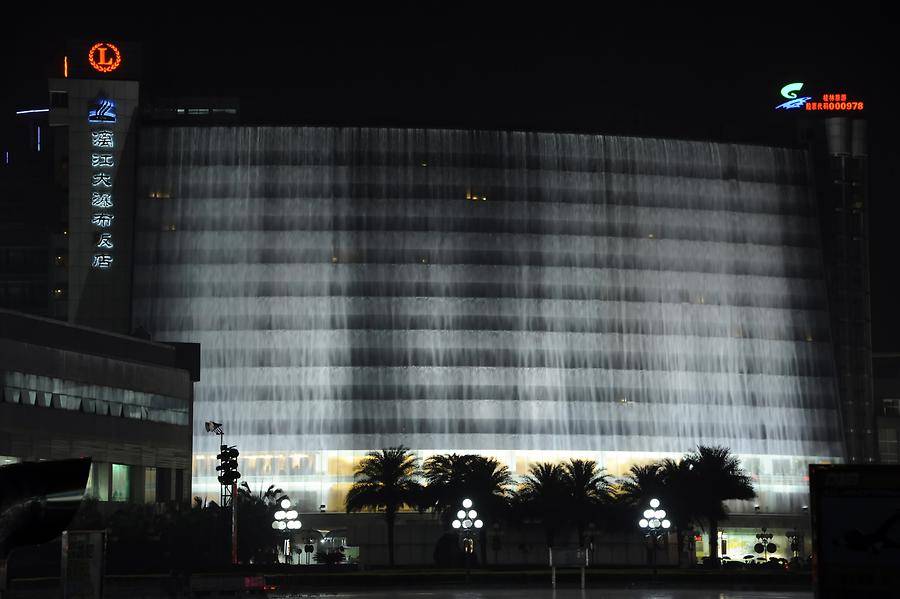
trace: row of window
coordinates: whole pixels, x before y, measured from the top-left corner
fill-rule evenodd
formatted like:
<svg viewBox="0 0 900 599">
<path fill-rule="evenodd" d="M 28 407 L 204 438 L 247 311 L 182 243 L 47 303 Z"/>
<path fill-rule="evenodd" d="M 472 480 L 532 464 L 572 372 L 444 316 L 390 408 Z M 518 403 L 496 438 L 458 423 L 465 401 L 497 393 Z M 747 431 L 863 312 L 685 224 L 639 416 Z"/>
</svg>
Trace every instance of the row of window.
<svg viewBox="0 0 900 599">
<path fill-rule="evenodd" d="M 11 404 L 28 405 L 35 407 L 66 410 L 95 415 L 157 422 L 185 426 L 189 425 L 189 417 L 186 408 L 180 409 L 169 407 L 155 407 L 110 400 L 103 400 L 92 397 L 56 393 L 6 386 L 4 390 L 4 401 Z"/>
</svg>

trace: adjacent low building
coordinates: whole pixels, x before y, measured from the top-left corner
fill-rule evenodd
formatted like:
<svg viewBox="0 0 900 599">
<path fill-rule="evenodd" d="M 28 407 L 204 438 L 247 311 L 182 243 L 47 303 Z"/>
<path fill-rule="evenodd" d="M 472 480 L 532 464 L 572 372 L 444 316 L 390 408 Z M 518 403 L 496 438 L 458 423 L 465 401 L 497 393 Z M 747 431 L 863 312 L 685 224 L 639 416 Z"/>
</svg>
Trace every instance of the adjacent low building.
<svg viewBox="0 0 900 599">
<path fill-rule="evenodd" d="M 0 464 L 88 456 L 93 459 L 88 493 L 102 501 L 161 502 L 187 502 L 190 497 L 193 383 L 199 380 L 199 346 L 188 344 L 168 345 L 0 309 Z"/>
</svg>

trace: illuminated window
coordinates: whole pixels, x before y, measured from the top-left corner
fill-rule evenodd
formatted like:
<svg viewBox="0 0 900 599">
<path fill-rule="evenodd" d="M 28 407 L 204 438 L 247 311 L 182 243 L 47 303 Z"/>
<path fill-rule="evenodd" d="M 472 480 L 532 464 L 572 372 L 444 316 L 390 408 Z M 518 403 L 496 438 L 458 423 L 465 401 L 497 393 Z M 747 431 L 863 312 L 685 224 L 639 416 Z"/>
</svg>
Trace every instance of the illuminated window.
<svg viewBox="0 0 900 599">
<path fill-rule="evenodd" d="M 86 494 L 101 501 L 107 501 L 109 497 L 109 464 L 101 462 L 92 462 L 90 467 L 89 476 L 86 488 Z"/>
<path fill-rule="evenodd" d="M 119 464 L 112 464 L 112 488 L 111 501 L 118 502 L 127 502 L 130 497 L 130 466 Z"/>
<path fill-rule="evenodd" d="M 154 503 L 156 500 L 156 486 L 157 472 L 155 467 L 146 467 L 144 470 L 144 499 L 145 503 Z"/>
</svg>

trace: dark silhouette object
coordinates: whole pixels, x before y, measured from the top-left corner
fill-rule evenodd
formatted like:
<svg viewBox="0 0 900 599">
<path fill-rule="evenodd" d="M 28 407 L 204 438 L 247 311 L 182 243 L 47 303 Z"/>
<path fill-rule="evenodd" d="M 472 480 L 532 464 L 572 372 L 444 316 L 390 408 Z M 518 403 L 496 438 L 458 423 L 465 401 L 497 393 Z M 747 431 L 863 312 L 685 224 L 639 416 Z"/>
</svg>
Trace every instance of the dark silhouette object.
<svg viewBox="0 0 900 599">
<path fill-rule="evenodd" d="M 251 562 L 258 564 L 273 563 L 272 547 L 279 545 L 284 536 L 284 532 L 271 529 L 271 524 L 275 513 L 279 508 L 281 500 L 287 498 L 282 489 L 270 484 L 264 491 L 261 487 L 256 493 L 252 492 L 248 484 L 244 481 L 238 489 L 240 508 L 238 512 L 238 530 L 242 531 L 238 540 L 238 553 L 239 561 L 243 563 Z"/>
<path fill-rule="evenodd" d="M 68 524 L 80 506 L 86 487 L 91 462 L 90 458 L 39 462 L 24 462 L 0 467 L 0 559 L 5 559 L 13 548 L 23 545 L 44 543 L 57 537 Z"/>
<path fill-rule="evenodd" d="M 418 464 L 413 454 L 405 446 L 399 446 L 368 453 L 361 461 L 354 475 L 356 480 L 347 495 L 345 504 L 347 513 L 365 510 L 384 510 L 387 529 L 389 566 L 394 567 L 394 526 L 397 512 L 405 505 L 414 506 L 421 504 L 422 487 L 417 480 L 418 473 Z"/>
<path fill-rule="evenodd" d="M 577 531 L 579 547 L 583 549 L 585 545 L 585 533 L 589 523 L 599 519 L 604 505 L 608 502 L 611 496 L 611 490 L 609 476 L 605 474 L 605 469 L 597 467 L 596 461 L 590 460 L 571 459 L 563 465 L 568 501 L 567 510 L 570 518 L 575 525 Z"/>
<path fill-rule="evenodd" d="M 569 501 L 567 474 L 563 466 L 550 463 L 539 463 L 531 466 L 516 495 L 516 500 L 520 505 L 524 514 L 542 520 L 545 536 L 546 544 L 548 548 L 553 546 L 557 530 L 561 529 L 567 521 L 569 516 L 566 512 Z"/>
<path fill-rule="evenodd" d="M 900 523 L 900 509 L 894 513 L 870 533 L 864 533 L 857 529 L 849 530 L 844 533 L 844 544 L 848 550 L 877 553 L 885 549 L 894 550 L 900 549 L 900 526 L 896 526 Z M 888 534 L 895 525 L 897 534 L 892 538 Z"/>
<path fill-rule="evenodd" d="M 44 543 L 58 537 L 72 519 L 81 504 L 89 474 L 91 462 L 90 458 L 18 463 L 0 467 L 0 592 L 6 587 L 6 562 L 11 551 L 20 546 Z"/>
<path fill-rule="evenodd" d="M 459 540 L 458 533 L 446 533 L 441 536 L 436 543 L 433 555 L 435 563 L 439 568 L 459 568 L 463 566 L 464 560 L 464 556 L 459 544 Z"/>
</svg>

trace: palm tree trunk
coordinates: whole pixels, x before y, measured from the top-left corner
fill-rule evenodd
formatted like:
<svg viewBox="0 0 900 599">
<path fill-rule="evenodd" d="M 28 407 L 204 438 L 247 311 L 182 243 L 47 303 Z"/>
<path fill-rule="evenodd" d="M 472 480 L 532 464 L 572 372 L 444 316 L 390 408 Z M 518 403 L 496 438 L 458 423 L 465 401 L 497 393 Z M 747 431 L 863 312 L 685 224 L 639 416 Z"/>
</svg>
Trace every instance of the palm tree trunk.
<svg viewBox="0 0 900 599">
<path fill-rule="evenodd" d="M 386 522 L 388 530 L 387 529 L 388 543 L 388 552 L 389 566 L 392 567 L 395 565 L 394 560 L 394 534 L 395 514 L 393 511 L 387 510 L 385 516 Z"/>
<path fill-rule="evenodd" d="M 709 544 L 710 548 L 709 553 L 713 567 L 718 568 L 720 564 L 718 554 L 718 522 L 714 519 L 710 519 L 709 523 L 710 527 L 709 532 Z"/>
</svg>

